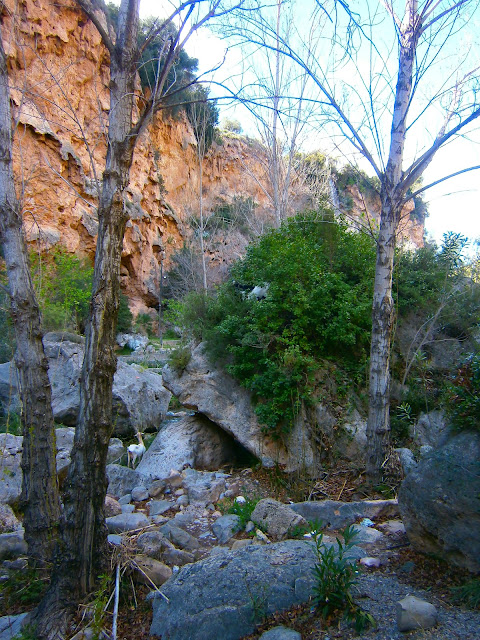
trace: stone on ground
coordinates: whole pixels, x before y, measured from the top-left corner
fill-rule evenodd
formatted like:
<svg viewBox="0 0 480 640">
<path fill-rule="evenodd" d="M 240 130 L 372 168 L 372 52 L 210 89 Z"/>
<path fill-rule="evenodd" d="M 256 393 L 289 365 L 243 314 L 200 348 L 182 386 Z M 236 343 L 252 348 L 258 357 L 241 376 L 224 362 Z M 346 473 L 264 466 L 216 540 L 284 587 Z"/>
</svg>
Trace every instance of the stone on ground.
<svg viewBox="0 0 480 640">
<path fill-rule="evenodd" d="M 252 521 L 259 526 L 271 536 L 279 540 L 285 538 L 294 527 L 306 525 L 306 520 L 287 505 L 270 498 L 266 498 L 258 502 L 251 516 Z"/>
<path fill-rule="evenodd" d="M 427 629 L 437 625 L 438 613 L 436 607 L 425 601 L 414 596 L 408 596 L 397 603 L 397 624 L 399 631 L 406 632 L 418 629 Z"/>
<path fill-rule="evenodd" d="M 278 626 L 265 632 L 261 635 L 259 640 L 302 640 L 301 634 L 294 630 L 283 626 Z"/>
<path fill-rule="evenodd" d="M 27 553 L 27 545 L 24 539 L 24 533 L 23 529 L 19 529 L 19 530 L 9 533 L 0 534 L 0 561 L 9 558 L 14 558 Z"/>
<path fill-rule="evenodd" d="M 136 513 L 123 513 L 112 517 L 106 518 L 106 523 L 109 533 L 121 533 L 141 529 L 149 525 L 150 523 L 147 517 L 142 513 L 134 512 Z"/>
<path fill-rule="evenodd" d="M 108 494 L 118 499 L 126 494 L 130 494 L 134 487 L 138 486 L 140 483 L 140 478 L 136 470 L 116 464 L 110 464 L 106 467 L 108 482 Z"/>
<path fill-rule="evenodd" d="M 350 525 L 364 518 L 369 518 L 373 520 L 396 517 L 398 514 L 398 505 L 396 500 L 369 500 L 346 503 L 329 500 L 322 501 L 308 501 L 294 504 L 290 506 L 295 512 L 301 515 L 307 520 L 321 522 L 324 528 L 334 530 L 341 529 Z"/>
<path fill-rule="evenodd" d="M 239 515 L 228 514 L 220 517 L 213 523 L 212 530 L 220 545 L 226 544 L 241 528 L 240 519 Z"/>
<path fill-rule="evenodd" d="M 23 613 L 18 615 L 6 616 L 0 617 L 0 640 L 12 640 L 17 637 L 21 632 L 23 623 L 25 618 L 28 614 L 27 613 Z"/>
<path fill-rule="evenodd" d="M 135 571 L 135 577 L 136 581 L 142 584 L 150 585 L 153 584 L 158 587 L 162 585 L 171 577 L 172 573 L 171 568 L 155 559 L 145 555 L 138 555 L 133 558 L 138 568 Z"/>
</svg>

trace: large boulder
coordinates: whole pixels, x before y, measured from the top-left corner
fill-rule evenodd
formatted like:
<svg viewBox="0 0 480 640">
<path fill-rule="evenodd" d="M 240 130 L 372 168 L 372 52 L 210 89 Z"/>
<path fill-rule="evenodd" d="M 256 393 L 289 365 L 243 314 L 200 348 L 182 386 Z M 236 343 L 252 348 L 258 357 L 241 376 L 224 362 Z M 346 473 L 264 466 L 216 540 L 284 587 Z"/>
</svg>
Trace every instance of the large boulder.
<svg viewBox="0 0 480 640">
<path fill-rule="evenodd" d="M 406 476 L 399 493 L 399 506 L 403 522 L 412 545 L 421 552 L 438 554 L 447 561 L 475 572 L 480 572 L 480 433 L 469 433 L 465 432 L 452 437 L 445 445 L 433 451 L 425 458 Z"/>
<path fill-rule="evenodd" d="M 330 500 L 318 501 L 307 501 L 298 503 L 291 505 L 291 508 L 310 522 L 319 522 L 324 528 L 332 530 L 341 529 L 350 525 L 364 518 L 375 520 L 392 518 L 398 515 L 398 507 L 397 500 L 392 499 L 390 500 L 369 500 L 345 503 L 343 502 Z"/>
<path fill-rule="evenodd" d="M 306 601 L 311 597 L 314 580 L 312 569 L 316 559 L 313 544 L 305 541 L 289 540 L 264 546 L 250 545 L 238 550 L 219 552 L 193 564 L 185 565 L 162 586 L 162 592 L 168 600 L 153 593 L 153 619 L 150 633 L 171 640 L 211 640 L 215 638 L 225 640 L 237 640 L 250 633 L 264 617 Z M 362 556 L 361 550 L 354 550 Z"/>
<path fill-rule="evenodd" d="M 449 430 L 446 417 L 443 411 L 434 410 L 428 413 L 420 413 L 419 417 L 415 425 L 411 427 L 410 432 L 412 438 L 418 446 L 428 446 L 436 448 L 442 445 L 447 441 L 449 434 Z"/>
<path fill-rule="evenodd" d="M 260 527 L 264 531 L 275 539 L 283 539 L 296 527 L 303 526 L 307 524 L 306 520 L 287 505 L 270 498 L 266 498 L 258 502 L 251 516 L 251 520 Z"/>
<path fill-rule="evenodd" d="M 316 452 L 309 428 L 304 420 L 300 418 L 283 444 L 272 439 L 262 431 L 252 405 L 251 394 L 224 371 L 213 366 L 209 361 L 204 351 L 204 345 L 200 344 L 192 349 L 191 358 L 185 369 L 181 373 L 168 364 L 162 371 L 163 383 L 180 401 L 183 405 L 203 414 L 233 437 L 267 466 L 272 466 L 276 463 L 284 465 L 287 471 L 304 469 L 315 475 L 319 467 Z"/>
<path fill-rule="evenodd" d="M 118 362 L 113 385 L 113 408 L 112 417 L 114 424 L 114 435 L 123 436 L 133 435 L 138 430 L 158 429 L 166 414 L 171 395 L 163 386 L 161 375 L 138 366 Z M 75 426 L 78 416 L 80 398 L 79 391 L 79 381 L 84 352 L 84 338 L 70 334 L 53 332 L 45 335 L 43 339 L 45 353 L 49 363 L 49 376 L 52 389 L 52 407 L 55 421 L 70 426 Z M 0 400 L 4 407 L 19 407 L 18 392 L 15 370 L 10 362 L 5 365 L 0 365 Z"/>
<path fill-rule="evenodd" d="M 171 469 L 181 469 L 188 464 L 196 469 L 217 470 L 225 463 L 230 462 L 235 458 L 236 447 L 232 438 L 216 425 L 202 415 L 193 416 L 184 416 L 179 419 L 166 422 L 145 454 L 137 468 L 138 472 L 142 475 L 148 477 L 162 478 L 167 476 Z"/>
<path fill-rule="evenodd" d="M 23 446 L 23 437 L 9 434 L 0 434 L 0 503 L 13 504 L 19 500 L 21 493 L 22 476 L 21 461 Z M 56 439 L 57 453 L 56 457 L 57 471 L 60 481 L 65 478 L 70 460 L 75 431 L 74 427 L 56 428 Z M 107 457 L 107 462 L 112 462 L 122 455 L 124 448 L 120 440 L 113 437 L 110 441 Z"/>
</svg>

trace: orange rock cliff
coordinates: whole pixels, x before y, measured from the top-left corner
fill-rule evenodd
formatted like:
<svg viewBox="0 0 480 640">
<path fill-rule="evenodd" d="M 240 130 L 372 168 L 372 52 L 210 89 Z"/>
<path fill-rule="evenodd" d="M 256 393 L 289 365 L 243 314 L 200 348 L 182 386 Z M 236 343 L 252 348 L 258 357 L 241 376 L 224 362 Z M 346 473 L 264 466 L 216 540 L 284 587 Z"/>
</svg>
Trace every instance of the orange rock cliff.
<svg viewBox="0 0 480 640">
<path fill-rule="evenodd" d="M 14 152 L 15 171 L 22 200 L 25 230 L 28 242 L 43 250 L 58 244 L 79 255 L 94 256 L 97 227 L 96 196 L 106 152 L 105 130 L 110 106 L 108 88 L 109 75 L 108 55 L 94 26 L 72 4 L 52 3 L 45 0 L 7 0 L 2 13 L 2 32 L 9 66 L 13 115 L 17 123 Z M 188 221 L 198 210 L 198 167 L 195 138 L 185 118 L 171 119 L 159 113 L 138 142 L 132 166 L 127 205 L 131 211 L 124 240 L 121 269 L 123 289 L 134 312 L 144 311 L 157 304 L 161 259 L 168 270 L 171 254 L 181 247 L 188 234 Z M 272 215 L 265 191 L 265 169 L 259 145 L 237 137 L 225 136 L 221 144 L 213 143 L 203 163 L 203 192 L 205 208 L 210 210 L 217 204 L 232 202 L 235 197 L 251 198 L 256 202 L 258 215 Z M 423 243 L 423 224 L 408 218 L 402 234 L 418 247 Z M 218 262 L 227 262 L 243 252 L 246 243 L 241 241 L 225 257 L 220 247 L 214 259 Z M 355 206 L 361 213 L 365 203 L 354 197 Z M 374 219 L 379 215 L 366 207 Z"/>
</svg>

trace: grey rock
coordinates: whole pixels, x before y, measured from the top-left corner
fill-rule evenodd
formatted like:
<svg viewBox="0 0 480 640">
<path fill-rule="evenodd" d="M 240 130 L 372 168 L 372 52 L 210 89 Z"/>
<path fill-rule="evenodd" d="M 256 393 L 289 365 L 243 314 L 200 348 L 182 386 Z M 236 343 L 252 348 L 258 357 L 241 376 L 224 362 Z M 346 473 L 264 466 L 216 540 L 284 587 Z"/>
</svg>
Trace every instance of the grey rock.
<svg viewBox="0 0 480 640">
<path fill-rule="evenodd" d="M 405 476 L 411 471 L 416 468 L 417 464 L 413 452 L 408 448 L 403 447 L 401 448 L 396 448 L 395 450 L 399 457 L 400 463 L 402 467 L 403 472 Z"/>
<path fill-rule="evenodd" d="M 445 415 L 443 411 L 434 410 L 428 413 L 421 413 L 416 424 L 412 427 L 410 435 L 418 446 L 427 445 L 435 449 L 445 444 L 449 434 L 449 430 Z"/>
<path fill-rule="evenodd" d="M 294 527 L 307 524 L 305 519 L 288 506 L 270 498 L 266 498 L 258 502 L 251 516 L 252 521 L 262 528 L 268 535 L 278 539 L 284 539 Z"/>
<path fill-rule="evenodd" d="M 22 480 L 21 461 L 21 456 L 23 444 L 23 440 L 22 436 L 16 436 L 9 434 L 0 434 L 0 503 L 13 504 L 19 500 L 21 493 Z"/>
<path fill-rule="evenodd" d="M 24 539 L 24 531 L 22 529 L 17 531 L 9 533 L 0 534 L 0 560 L 3 560 L 7 558 L 14 558 L 27 553 L 27 545 Z"/>
<path fill-rule="evenodd" d="M 185 465 L 189 465 L 197 469 L 214 470 L 233 460 L 237 448 L 232 438 L 225 433 L 222 429 L 200 414 L 171 421 L 165 424 L 160 431 L 144 456 L 137 469 L 143 476 L 155 478 L 162 478 L 168 474 L 171 468 L 182 469 Z"/>
<path fill-rule="evenodd" d="M 106 519 L 106 523 L 109 533 L 120 533 L 140 529 L 149 525 L 149 520 L 143 513 L 122 514 L 124 513 Z"/>
<path fill-rule="evenodd" d="M 120 498 L 120 497 L 130 493 L 134 487 L 139 485 L 140 481 L 139 475 L 135 470 L 116 464 L 111 464 L 106 467 L 109 484 L 108 485 L 108 493 L 116 498 Z"/>
<path fill-rule="evenodd" d="M 119 362 L 114 378 L 113 393 L 113 418 L 116 435 L 130 435 L 141 428 L 158 428 L 166 413 L 171 395 L 163 386 L 161 375 Z M 46 333 L 43 339 L 45 353 L 49 362 L 49 374 L 52 390 L 52 407 L 55 420 L 73 427 L 77 421 L 79 406 L 79 378 L 84 354 L 84 339 L 76 335 L 57 333 Z M 0 390 L 15 380 L 15 376 L 8 367 L 0 365 Z M 16 384 L 12 384 L 11 393 L 12 403 L 19 406 L 18 391 Z"/>
<path fill-rule="evenodd" d="M 235 551 L 218 550 L 203 560 L 184 566 L 163 585 L 162 591 L 169 600 L 169 604 L 161 597 L 153 596 L 153 620 L 150 633 L 174 640 L 211 640 L 215 638 L 225 640 L 238 640 L 253 631 L 256 625 L 263 617 L 304 602 L 310 598 L 314 581 L 312 570 L 315 560 L 313 545 L 305 541 L 288 540 L 266 546 L 251 545 Z"/>
<path fill-rule="evenodd" d="M 147 500 L 149 497 L 149 493 L 146 487 L 140 485 L 135 487 L 134 487 L 131 492 L 132 501 L 137 502 Z"/>
<path fill-rule="evenodd" d="M 128 514 L 130 513 L 134 513 L 135 509 L 135 505 L 131 504 L 124 504 L 126 505 L 121 505 L 121 511 L 120 513 Z M 114 515 L 119 515 L 117 514 L 111 514 Z"/>
<path fill-rule="evenodd" d="M 136 581 L 143 584 L 160 586 L 173 575 L 171 568 L 156 559 L 143 555 L 134 556 L 134 560 L 137 566 L 135 573 Z"/>
<path fill-rule="evenodd" d="M 18 636 L 21 632 L 26 617 L 29 613 L 21 613 L 23 614 L 7 616 L 0 617 L 0 640 L 12 640 Z"/>
<path fill-rule="evenodd" d="M 416 469 L 407 476 L 402 484 L 399 494 L 399 505 L 401 514 L 410 542 L 419 552 L 440 554 L 446 561 L 474 572 L 480 571 L 480 433 L 471 433 L 463 432 L 453 437 L 443 446 L 437 449 L 427 458 L 420 461 Z"/>
<path fill-rule="evenodd" d="M 23 437 L 9 434 L 0 434 L 0 503 L 13 504 L 19 500 L 21 493 L 22 474 L 21 467 L 21 459 L 23 448 Z M 57 451 L 56 458 L 57 470 L 60 480 L 64 479 L 70 462 L 70 456 L 73 445 L 75 428 L 58 428 L 56 431 L 56 443 Z M 116 439 L 111 439 L 109 447 L 108 459 L 111 459 L 111 452 L 119 451 Z"/>
<path fill-rule="evenodd" d="M 200 547 L 198 540 L 193 536 L 171 522 L 169 522 L 160 527 L 160 532 L 172 542 L 176 546 L 189 551 L 194 551 Z"/>
<path fill-rule="evenodd" d="M 278 463 L 285 466 L 287 472 L 305 468 L 314 475 L 318 469 L 318 462 L 309 428 L 302 415 L 297 421 L 283 446 L 269 438 L 263 433 L 251 401 L 251 394 L 224 371 L 212 366 L 205 354 L 203 344 L 193 347 L 191 358 L 184 371 L 180 373 L 168 365 L 162 371 L 164 385 L 185 405 L 202 414 L 230 435 L 245 448 L 259 459 L 271 464 Z"/>
<path fill-rule="evenodd" d="M 15 366 L 11 362 L 8 362 L 0 364 L 0 405 L 4 414 L 20 414 L 21 408 L 21 404 L 18 392 L 19 381 L 18 380 L 18 372 Z"/>
<path fill-rule="evenodd" d="M 228 514 L 219 517 L 212 525 L 212 530 L 220 545 L 226 544 L 241 528 L 240 519 L 239 516 L 232 514 Z"/>
<path fill-rule="evenodd" d="M 12 570 L 23 570 L 27 569 L 28 565 L 28 559 L 20 557 L 13 560 L 3 560 L 2 565 L 5 569 Z"/>
<path fill-rule="evenodd" d="M 184 507 L 189 505 L 189 500 L 188 496 L 184 495 L 180 495 L 176 501 L 176 504 L 180 506 L 184 506 Z"/>
<path fill-rule="evenodd" d="M 115 546 L 120 546 L 123 542 L 122 536 L 119 534 L 108 534 L 107 538 L 109 543 Z"/>
<path fill-rule="evenodd" d="M 21 524 L 15 515 L 11 507 L 7 504 L 0 503 L 0 533 L 6 533 L 15 531 L 21 528 Z"/>
<path fill-rule="evenodd" d="M 150 530 L 140 535 L 137 539 L 137 549 L 140 553 L 156 559 L 160 559 L 164 551 L 168 549 L 173 548 L 173 544 L 158 530 Z"/>
<path fill-rule="evenodd" d="M 419 450 L 419 454 L 421 458 L 424 458 L 430 455 L 434 450 L 433 446 L 427 445 L 422 445 Z"/>
<path fill-rule="evenodd" d="M 355 544 L 361 545 L 364 544 L 373 544 L 375 543 L 384 537 L 383 533 L 373 528 L 359 525 L 353 525 L 353 529 L 356 534 L 354 540 Z"/>
<path fill-rule="evenodd" d="M 167 500 L 152 500 L 149 504 L 149 515 L 154 516 L 161 515 L 173 507 L 173 503 Z"/>
<path fill-rule="evenodd" d="M 370 500 L 346 503 L 329 500 L 323 501 L 308 501 L 294 504 L 290 506 L 295 512 L 303 516 L 306 520 L 313 521 L 321 521 L 324 527 L 331 530 L 340 529 L 355 523 L 356 521 L 364 518 L 379 519 L 396 517 L 399 514 L 397 500 Z"/>
<path fill-rule="evenodd" d="M 386 522 L 378 525 L 378 528 L 382 529 L 385 533 L 393 535 L 400 535 L 405 534 L 406 530 L 404 525 L 401 520 L 390 520 Z"/>
<path fill-rule="evenodd" d="M 185 550 L 177 549 L 173 547 L 166 548 L 162 555 L 162 560 L 170 566 L 184 566 L 185 564 L 189 564 L 195 561 L 195 558 L 193 554 Z"/>
<path fill-rule="evenodd" d="M 111 496 L 107 495 L 105 499 L 105 516 L 108 517 L 114 516 L 122 513 L 122 505 L 116 500 Z"/>
<path fill-rule="evenodd" d="M 418 629 L 427 629 L 431 627 L 436 626 L 438 618 L 438 613 L 436 607 L 425 601 L 414 596 L 408 596 L 397 603 L 397 624 L 399 631 L 406 632 Z"/>
<path fill-rule="evenodd" d="M 118 499 L 118 503 L 121 505 L 125 505 L 130 503 L 132 498 L 131 493 L 127 493 Z"/>
<path fill-rule="evenodd" d="M 225 478 L 217 478 L 215 473 L 197 471 L 193 469 L 187 468 L 184 472 L 185 477 L 183 481 L 183 486 L 187 491 L 190 502 L 206 504 L 217 501 L 220 495 L 225 489 Z"/>
<path fill-rule="evenodd" d="M 278 626 L 265 632 L 261 635 L 259 640 L 302 640 L 301 634 L 296 631 L 292 629 L 287 628 L 283 626 Z"/>
<path fill-rule="evenodd" d="M 161 494 L 164 490 L 166 486 L 166 482 L 162 479 L 163 480 L 156 480 L 151 483 L 148 490 L 149 492 L 149 496 L 153 498 L 154 498 Z M 152 445 L 154 444 L 153 442 Z"/>
</svg>

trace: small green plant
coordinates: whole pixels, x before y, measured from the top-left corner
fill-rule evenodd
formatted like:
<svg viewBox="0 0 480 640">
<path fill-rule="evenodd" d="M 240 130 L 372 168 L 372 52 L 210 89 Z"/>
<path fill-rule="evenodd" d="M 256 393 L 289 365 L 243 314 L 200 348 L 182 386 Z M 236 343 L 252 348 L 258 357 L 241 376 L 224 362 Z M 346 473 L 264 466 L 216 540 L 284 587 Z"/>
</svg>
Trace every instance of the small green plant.
<svg viewBox="0 0 480 640">
<path fill-rule="evenodd" d="M 242 529 L 251 520 L 251 516 L 260 498 L 256 497 L 251 498 L 246 498 L 246 502 L 236 502 L 235 499 L 225 498 L 219 505 L 220 510 L 224 513 L 233 514 L 239 516 Z"/>
<path fill-rule="evenodd" d="M 471 609 L 480 609 L 480 578 L 475 578 L 462 585 L 451 589 L 454 601 L 457 601 Z"/>
<path fill-rule="evenodd" d="M 90 605 L 91 606 L 92 616 L 91 627 L 93 631 L 93 640 L 99 640 L 102 636 L 102 632 L 105 625 L 105 618 L 106 608 L 109 600 L 111 587 L 111 577 L 105 573 L 104 575 L 100 576 L 100 583 L 98 589 L 95 593 L 94 599 Z"/>
<path fill-rule="evenodd" d="M 171 367 L 173 367 L 180 375 L 184 371 L 190 361 L 191 357 L 191 351 L 188 346 L 184 346 L 174 350 L 169 354 L 168 361 Z"/>
<path fill-rule="evenodd" d="M 137 332 L 149 336 L 147 337 L 153 336 L 153 322 L 152 318 L 149 314 L 145 313 L 139 313 L 136 317 L 134 323 L 134 327 Z"/>
<path fill-rule="evenodd" d="M 6 581 L 0 584 L 0 609 L 7 610 L 14 605 L 35 605 L 39 603 L 46 589 L 48 583 L 47 574 L 33 569 L 12 571 Z"/>
<path fill-rule="evenodd" d="M 21 632 L 15 636 L 13 640 L 37 640 L 38 638 L 36 633 L 36 629 L 35 625 L 27 625 L 22 628 Z"/>
<path fill-rule="evenodd" d="M 322 619 L 327 620 L 333 617 L 342 617 L 349 623 L 353 623 L 356 630 L 359 633 L 370 627 L 375 625 L 374 617 L 364 611 L 354 602 L 351 591 L 356 582 L 358 572 L 357 563 L 349 558 L 349 553 L 354 545 L 354 540 L 356 533 L 353 527 L 348 527 L 342 532 L 343 542 L 337 538 L 337 544 L 329 545 L 323 542 L 323 534 L 317 530 L 311 532 L 315 542 L 315 549 L 317 557 L 317 561 L 313 569 L 315 581 L 313 601 Z"/>
<path fill-rule="evenodd" d="M 9 412 L 5 416 L 0 417 L 0 433 L 8 433 L 12 435 L 22 435 L 22 427 L 21 416 L 15 412 Z"/>
</svg>

